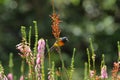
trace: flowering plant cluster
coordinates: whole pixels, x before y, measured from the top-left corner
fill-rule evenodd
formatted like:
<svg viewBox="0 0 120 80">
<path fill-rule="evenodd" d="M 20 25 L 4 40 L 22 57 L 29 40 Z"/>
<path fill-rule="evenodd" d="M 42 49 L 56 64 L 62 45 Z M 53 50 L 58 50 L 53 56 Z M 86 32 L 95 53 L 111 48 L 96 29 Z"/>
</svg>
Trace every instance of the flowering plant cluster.
<svg viewBox="0 0 120 80">
<path fill-rule="evenodd" d="M 18 53 L 21 58 L 22 58 L 21 65 L 21 77 L 20 75 L 19 79 L 16 79 L 13 72 L 13 65 L 14 67 L 13 60 L 13 56 L 12 52 L 10 55 L 9 62 L 9 72 L 7 76 L 6 76 L 4 72 L 4 67 L 3 69 L 1 62 L 0 65 L 0 80 L 74 80 L 73 78 L 74 74 L 73 74 L 75 70 L 74 61 L 75 53 L 76 49 L 74 47 L 73 51 L 73 55 L 71 59 L 71 64 L 69 69 L 67 69 L 64 65 L 64 61 L 62 58 L 61 51 L 59 51 L 57 52 L 60 54 L 60 58 L 62 63 L 61 66 L 63 66 L 56 69 L 55 65 L 55 61 L 51 61 L 50 58 L 50 51 L 47 43 L 47 39 L 46 41 L 42 38 L 41 37 L 38 41 L 38 37 L 37 22 L 35 21 L 33 21 L 34 25 L 35 39 L 33 50 L 31 47 L 31 33 L 32 27 L 29 28 L 29 32 L 27 37 L 26 28 L 25 26 L 21 26 L 21 30 L 22 38 L 21 43 L 20 43 L 16 45 L 16 49 L 19 50 L 20 53 Z M 97 75 L 97 72 L 95 64 L 96 64 L 95 62 L 96 58 L 96 54 L 95 54 L 91 38 L 90 41 L 90 49 L 87 48 L 88 61 L 86 62 L 85 63 L 84 76 L 84 80 L 120 80 L 119 72 L 120 68 L 120 45 L 118 41 L 118 56 L 119 54 L 118 62 L 114 62 L 113 67 L 112 71 L 111 69 L 112 74 L 109 79 L 107 70 L 107 66 L 105 63 L 104 56 L 105 58 L 104 54 L 102 55 L 101 66 L 100 65 L 101 70 L 100 75 Z M 52 33 L 57 41 L 58 39 L 59 41 L 60 33 L 61 31 L 59 27 L 59 23 L 61 22 L 58 15 L 55 13 L 54 13 L 50 16 L 52 19 L 52 26 L 51 24 L 52 29 Z M 48 58 L 49 66 L 47 66 L 47 70 L 49 71 L 45 71 L 46 67 L 44 63 L 45 63 L 45 49 L 48 49 L 46 50 L 47 52 L 49 57 Z M 28 71 L 25 71 L 25 66 L 28 66 Z M 58 49 L 60 50 L 60 48 Z"/>
</svg>

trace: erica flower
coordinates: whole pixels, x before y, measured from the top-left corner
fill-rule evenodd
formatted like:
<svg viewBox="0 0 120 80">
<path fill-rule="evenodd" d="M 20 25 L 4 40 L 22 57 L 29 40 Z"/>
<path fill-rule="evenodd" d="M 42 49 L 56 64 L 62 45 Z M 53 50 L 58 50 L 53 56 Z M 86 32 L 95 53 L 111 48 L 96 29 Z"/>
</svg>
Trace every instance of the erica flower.
<svg viewBox="0 0 120 80">
<path fill-rule="evenodd" d="M 18 50 L 20 50 L 21 53 L 30 53 L 31 51 L 30 46 L 29 46 L 26 44 L 21 43 L 17 45 L 16 46 Z"/>
<path fill-rule="evenodd" d="M 93 70 L 90 71 L 90 76 L 91 78 L 94 77 L 95 73 L 95 71 Z"/>
<path fill-rule="evenodd" d="M 37 55 L 36 64 L 39 65 L 41 64 L 41 58 L 45 57 L 42 55 L 44 54 L 38 53 Z"/>
<path fill-rule="evenodd" d="M 45 43 L 44 39 L 40 39 L 38 42 L 38 52 L 36 62 L 36 64 L 40 64 L 42 56 L 43 58 L 44 56 L 45 44 Z"/>
<path fill-rule="evenodd" d="M 1 75 L 0 73 L 0 80 L 8 80 L 6 76 L 5 75 Z"/>
<path fill-rule="evenodd" d="M 13 80 L 13 74 L 11 73 L 10 72 L 7 76 L 8 80 Z"/>
<path fill-rule="evenodd" d="M 42 75 L 41 72 L 41 68 L 42 62 L 44 58 L 44 53 L 45 47 L 45 43 L 44 39 L 40 39 L 38 42 L 38 53 L 36 59 L 36 64 L 35 69 L 37 77 L 37 80 L 41 80 Z"/>
<path fill-rule="evenodd" d="M 28 43 L 24 41 L 23 42 L 16 45 L 16 49 L 18 49 L 21 53 L 18 54 L 23 58 L 30 57 L 31 54 L 32 56 L 31 52 L 32 53 L 31 49 Z"/>
<path fill-rule="evenodd" d="M 5 73 L 1 73 L 0 71 L 0 80 L 8 80 L 8 78 L 3 74 Z"/>
<path fill-rule="evenodd" d="M 52 74 L 52 72 L 50 70 L 48 73 L 48 80 L 54 80 Z"/>
<path fill-rule="evenodd" d="M 45 49 L 45 43 L 44 39 L 41 38 L 38 42 L 38 53 L 43 54 Z"/>
<path fill-rule="evenodd" d="M 20 80 L 24 80 L 24 77 L 23 74 L 20 78 Z"/>
<path fill-rule="evenodd" d="M 101 70 L 101 78 L 103 79 L 108 78 L 107 70 L 106 66 L 103 66 Z"/>
<path fill-rule="evenodd" d="M 4 70 L 2 65 L 0 63 L 0 80 L 8 80 L 6 76 L 4 74 Z"/>
</svg>

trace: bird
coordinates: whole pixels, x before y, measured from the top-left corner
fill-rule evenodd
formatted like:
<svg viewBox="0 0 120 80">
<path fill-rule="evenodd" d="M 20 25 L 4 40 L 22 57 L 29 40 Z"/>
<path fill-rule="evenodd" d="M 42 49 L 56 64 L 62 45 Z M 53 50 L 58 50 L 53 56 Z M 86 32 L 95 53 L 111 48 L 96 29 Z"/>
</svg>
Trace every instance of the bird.
<svg viewBox="0 0 120 80">
<path fill-rule="evenodd" d="M 61 37 L 57 39 L 56 40 L 53 45 L 49 50 L 49 52 L 51 52 L 55 49 L 58 51 L 60 47 L 64 46 L 66 42 L 68 42 L 69 41 L 67 37 Z"/>
</svg>

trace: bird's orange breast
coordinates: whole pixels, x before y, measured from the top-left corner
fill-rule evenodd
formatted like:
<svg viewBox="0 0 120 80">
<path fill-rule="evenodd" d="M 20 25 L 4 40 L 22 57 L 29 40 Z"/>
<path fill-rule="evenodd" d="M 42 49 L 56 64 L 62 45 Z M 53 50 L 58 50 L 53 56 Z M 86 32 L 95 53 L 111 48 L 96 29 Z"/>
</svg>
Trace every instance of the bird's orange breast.
<svg viewBox="0 0 120 80">
<path fill-rule="evenodd" d="M 64 42 L 61 40 L 56 42 L 55 41 L 54 46 L 59 47 L 64 46 Z"/>
</svg>

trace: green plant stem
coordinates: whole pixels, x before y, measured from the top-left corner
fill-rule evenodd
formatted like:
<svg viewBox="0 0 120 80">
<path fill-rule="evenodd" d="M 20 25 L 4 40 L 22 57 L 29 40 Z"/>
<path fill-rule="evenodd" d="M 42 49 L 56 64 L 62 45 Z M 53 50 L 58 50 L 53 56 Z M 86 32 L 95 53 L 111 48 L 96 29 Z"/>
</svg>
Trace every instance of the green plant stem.
<svg viewBox="0 0 120 80">
<path fill-rule="evenodd" d="M 52 78 L 55 79 L 55 69 L 54 71 L 55 65 L 53 60 L 52 65 Z"/>
<path fill-rule="evenodd" d="M 118 63 L 120 60 L 120 44 L 118 40 L 117 44 L 118 50 Z"/>
<path fill-rule="evenodd" d="M 55 0 L 52 0 L 52 5 L 53 13 L 55 13 L 54 1 Z"/>
<path fill-rule="evenodd" d="M 102 54 L 102 58 L 101 65 L 101 70 L 104 65 L 105 65 L 104 54 Z"/>
<path fill-rule="evenodd" d="M 76 49 L 74 47 L 73 52 L 73 54 L 71 62 L 71 66 L 69 67 L 71 67 L 70 76 L 69 75 L 70 79 L 71 80 L 72 80 L 72 77 L 74 69 L 74 58 Z"/>
<path fill-rule="evenodd" d="M 87 66 L 88 66 L 87 62 L 85 62 L 85 66 L 84 75 L 84 80 L 87 80 L 88 73 Z"/>
<path fill-rule="evenodd" d="M 89 40 L 90 40 L 90 45 L 92 53 L 92 57 L 93 65 L 93 70 L 95 70 L 95 55 L 93 46 L 91 37 Z"/>
<path fill-rule="evenodd" d="M 58 48 L 58 51 L 60 58 L 62 65 L 62 70 L 64 70 L 66 74 L 67 78 L 67 80 L 69 80 L 68 73 L 67 74 L 67 69 L 65 68 L 63 59 L 61 54 L 61 50 L 59 46 Z"/>
<path fill-rule="evenodd" d="M 13 65 L 14 67 L 13 60 L 13 53 L 10 53 L 9 60 L 9 67 L 10 73 L 13 73 Z"/>
<path fill-rule="evenodd" d="M 44 67 L 44 57 L 42 57 L 41 60 L 41 65 L 42 75 L 42 79 L 40 80 L 45 80 L 45 76 Z"/>
<path fill-rule="evenodd" d="M 51 60 L 50 55 L 50 51 L 48 43 L 48 40 L 46 40 L 46 44 L 47 50 L 46 56 L 48 53 L 48 59 L 49 63 L 48 61 L 49 67 L 50 69 L 51 67 Z"/>
<path fill-rule="evenodd" d="M 21 32 L 23 40 L 27 41 L 25 40 L 27 40 L 26 35 L 26 27 L 25 26 L 21 26 Z"/>
<path fill-rule="evenodd" d="M 31 44 L 31 33 L 32 27 L 30 25 L 29 30 L 29 34 L 28 39 L 29 47 Z"/>
<path fill-rule="evenodd" d="M 60 58 L 60 59 L 62 63 L 62 69 L 64 69 L 64 62 L 61 54 L 61 50 L 60 47 L 58 51 Z"/>
<path fill-rule="evenodd" d="M 25 67 L 25 61 L 26 60 L 22 59 L 21 66 L 21 75 L 24 75 Z"/>
<path fill-rule="evenodd" d="M 35 41 L 34 46 L 33 50 L 34 48 L 33 54 L 34 52 L 34 56 L 36 56 L 37 52 L 37 47 L 38 39 L 38 35 L 37 22 L 35 21 L 33 21 L 35 30 Z"/>
<path fill-rule="evenodd" d="M 88 61 L 88 72 L 90 76 L 90 70 L 91 66 L 90 61 L 90 56 L 89 49 L 87 47 L 87 51 Z"/>
<path fill-rule="evenodd" d="M 30 64 L 28 63 L 29 70 L 28 77 L 29 80 L 32 80 L 32 69 Z"/>
<path fill-rule="evenodd" d="M 29 80 L 35 80 L 35 75 L 34 70 L 34 66 L 35 65 L 31 64 L 31 62 L 28 62 L 29 72 L 28 76 Z"/>
</svg>

